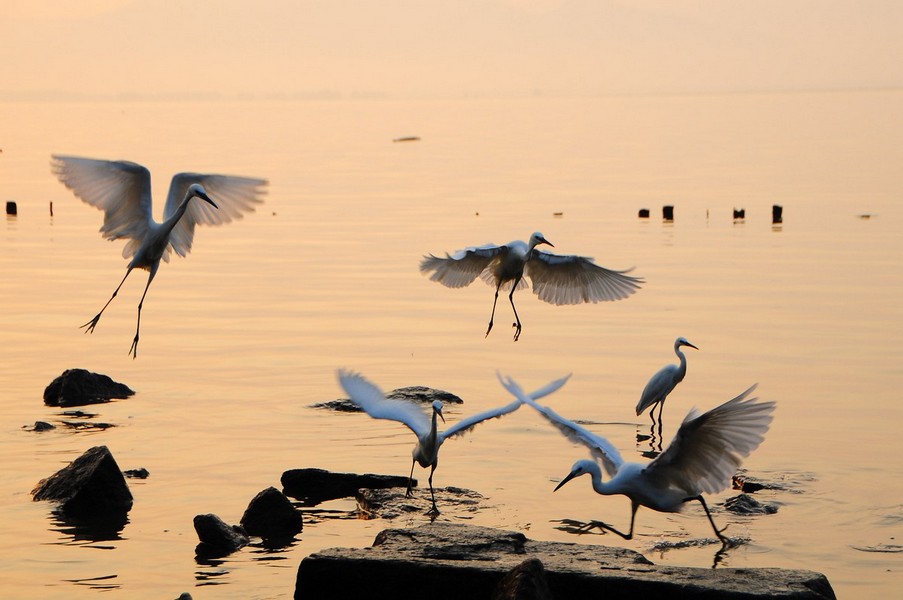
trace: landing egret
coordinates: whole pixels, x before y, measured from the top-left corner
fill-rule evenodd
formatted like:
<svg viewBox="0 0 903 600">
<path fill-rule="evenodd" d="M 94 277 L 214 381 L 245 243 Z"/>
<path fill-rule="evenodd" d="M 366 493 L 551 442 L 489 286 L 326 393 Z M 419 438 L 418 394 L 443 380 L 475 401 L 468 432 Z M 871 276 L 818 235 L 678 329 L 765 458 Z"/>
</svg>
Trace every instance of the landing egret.
<svg viewBox="0 0 903 600">
<path fill-rule="evenodd" d="M 517 240 L 501 246 L 491 244 L 466 248 L 444 258 L 429 254 L 421 260 L 420 271 L 425 274 L 432 273 L 430 279 L 451 288 L 466 287 L 479 276 L 488 284 L 496 287 L 491 316 L 486 333 L 487 337 L 492 329 L 499 290 L 510 288 L 509 299 L 516 319 L 514 340 L 518 341 L 522 328 L 513 300 L 514 291 L 527 285 L 523 277 L 530 277 L 534 293 L 543 301 L 559 305 L 618 300 L 626 298 L 636 292 L 644 282 L 642 278 L 625 275 L 632 270 L 616 271 L 596 265 L 592 258 L 573 255 L 558 255 L 534 249 L 538 244 L 545 244 L 554 247 L 540 232 L 534 232 L 527 243 Z"/>
<path fill-rule="evenodd" d="M 659 421 L 660 423 L 665 399 L 670 393 L 685 377 L 687 368 L 686 358 L 680 348 L 685 346 L 699 350 L 696 346 L 683 337 L 678 337 L 674 343 L 674 351 L 679 359 L 679 365 L 668 364 L 653 375 L 645 386 L 640 399 L 636 407 L 636 415 L 638 416 L 647 408 L 652 407 L 649 414 L 655 423 L 654 412 L 655 405 L 659 405 Z"/>
<path fill-rule="evenodd" d="M 555 491 L 579 475 L 590 474 L 594 491 L 604 495 L 624 495 L 631 499 L 631 517 L 629 533 L 625 534 L 606 523 L 592 522 L 593 526 L 616 533 L 627 540 L 632 539 L 636 512 L 640 505 L 662 512 L 680 512 L 688 501 L 696 500 L 700 502 L 717 537 L 725 546 L 731 542 L 716 526 L 702 494 L 719 492 L 727 488 L 742 459 L 747 456 L 762 442 L 771 422 L 775 403 L 771 401 L 759 402 L 757 398 L 746 398 L 756 389 L 754 385 L 736 397 L 701 415 L 694 409 L 689 412 L 668 448 L 653 461 L 643 464 L 624 461 L 610 442 L 528 398 L 514 380 L 500 378 L 503 385 L 520 399 L 535 409 L 571 441 L 585 445 L 597 461 L 585 459 L 577 461 L 570 472 L 556 487 Z M 602 481 L 602 467 L 611 480 Z"/>
<path fill-rule="evenodd" d="M 419 463 L 422 468 L 430 467 L 429 483 L 432 502 L 431 514 L 438 514 L 432 482 L 433 475 L 438 463 L 438 451 L 443 442 L 452 437 L 466 433 L 482 422 L 491 419 L 503 416 L 516 410 L 521 406 L 522 400 L 518 399 L 504 406 L 488 410 L 464 419 L 442 432 L 437 431 L 437 417 L 445 421 L 442 412 L 442 403 L 437 400 L 433 402 L 431 419 L 416 405 L 406 401 L 387 399 L 381 390 L 375 385 L 358 373 L 340 369 L 337 373 L 339 382 L 353 403 L 360 407 L 372 418 L 393 420 L 402 423 L 412 430 L 419 440 L 412 451 L 412 466 L 406 495 L 411 496 L 413 472 L 415 463 Z M 537 390 L 530 395 L 530 399 L 538 399 L 552 393 L 561 387 L 570 376 L 568 375 Z"/>
<path fill-rule="evenodd" d="M 155 276 L 161 259 L 168 263 L 172 252 L 184 257 L 191 251 L 195 225 L 220 225 L 242 217 L 242 213 L 254 210 L 254 204 L 261 203 L 267 181 L 262 179 L 210 174 L 180 173 L 173 176 L 164 210 L 164 222 L 158 223 L 153 220 L 150 173 L 145 167 L 128 161 L 111 161 L 59 155 L 53 155 L 51 164 L 53 174 L 80 199 L 106 213 L 100 232 L 108 240 L 129 239 L 122 252 L 124 258 L 131 258 L 125 275 L 99 313 L 82 327 L 92 334 L 103 313 L 134 268 L 149 270 L 147 283 L 138 306 L 138 318 L 136 332 L 129 354 L 136 358 L 139 338 L 141 311 L 148 288 Z M 204 202 L 191 202 L 196 197 Z"/>
</svg>

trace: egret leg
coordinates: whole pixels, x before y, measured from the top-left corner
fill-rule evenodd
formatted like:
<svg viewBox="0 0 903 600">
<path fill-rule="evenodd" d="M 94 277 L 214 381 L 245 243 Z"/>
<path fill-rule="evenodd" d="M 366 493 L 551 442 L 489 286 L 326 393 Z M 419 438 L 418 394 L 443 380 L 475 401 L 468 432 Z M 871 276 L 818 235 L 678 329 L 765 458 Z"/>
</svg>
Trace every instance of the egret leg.
<svg viewBox="0 0 903 600">
<path fill-rule="evenodd" d="M 639 503 L 633 502 L 631 504 L 631 516 L 629 532 L 626 534 L 603 522 L 597 521 L 591 521 L 588 528 L 598 528 L 605 531 L 610 531 L 620 536 L 626 540 L 631 540 L 633 536 L 633 532 L 636 513 L 639 507 Z"/>
<path fill-rule="evenodd" d="M 434 514 L 438 515 L 440 511 L 438 509 L 436 504 L 433 486 L 432 480 L 434 471 L 436 467 L 434 463 L 431 467 L 429 478 L 429 483 L 432 501 L 432 507 L 428 513 L 429 514 Z"/>
<path fill-rule="evenodd" d="M 118 292 L 133 268 L 129 267 L 125 275 L 109 299 L 100 311 L 94 318 L 80 327 L 81 328 L 86 328 L 86 333 L 92 333 L 103 313 L 115 297 L 117 296 Z"/>
<path fill-rule="evenodd" d="M 130 349 L 129 354 L 133 356 L 133 359 L 137 358 L 137 347 L 139 339 L 141 312 L 144 300 L 150 285 L 156 273 L 157 267 L 159 263 L 155 263 L 150 270 L 150 272 L 146 286 L 138 305 L 138 315 L 137 320 L 136 333 Z"/>
<path fill-rule="evenodd" d="M 412 462 L 412 466 L 411 471 L 409 476 L 409 480 L 407 490 L 405 496 L 409 498 L 412 497 L 413 475 L 414 466 L 416 462 L 415 458 Z"/>
<path fill-rule="evenodd" d="M 509 299 L 516 321 L 514 325 L 516 327 L 516 331 L 514 337 L 514 341 L 518 341 L 522 328 L 521 322 L 518 315 L 513 299 L 513 295 L 522 277 L 518 277 L 514 282 L 510 293 L 509 294 Z"/>
<path fill-rule="evenodd" d="M 719 530 L 716 525 L 704 499 L 701 495 L 694 498 L 690 498 L 689 500 L 698 500 L 704 508 L 707 517 L 718 539 L 725 545 L 729 545 L 732 543 L 730 539 L 723 535 L 722 531 L 726 530 L 727 526 Z"/>
<path fill-rule="evenodd" d="M 495 311 L 500 288 L 502 281 L 499 279 L 495 293 L 493 305 L 490 319 L 487 330 L 485 335 L 487 338 L 494 324 L 494 315 Z"/>
</svg>

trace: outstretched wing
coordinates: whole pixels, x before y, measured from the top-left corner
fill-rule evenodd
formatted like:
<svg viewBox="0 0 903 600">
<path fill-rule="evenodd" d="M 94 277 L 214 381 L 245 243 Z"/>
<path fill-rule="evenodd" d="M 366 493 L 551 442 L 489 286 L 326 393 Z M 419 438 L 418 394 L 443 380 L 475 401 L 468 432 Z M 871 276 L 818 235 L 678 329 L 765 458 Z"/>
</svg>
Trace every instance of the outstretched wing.
<svg viewBox="0 0 903 600">
<path fill-rule="evenodd" d="M 148 233 L 152 217 L 150 172 L 144 167 L 128 161 L 111 161 L 53 154 L 51 162 L 52 171 L 60 181 L 85 203 L 104 211 L 104 225 L 99 229 L 104 238 L 111 240 L 129 238 L 134 241 L 126 245 L 123 254 L 127 259 L 132 256 Z"/>
<path fill-rule="evenodd" d="M 587 430 L 581 426 L 559 415 L 549 407 L 537 404 L 533 399 L 525 395 L 519 384 L 510 377 L 504 378 L 498 375 L 502 385 L 522 401 L 535 409 L 572 442 L 582 444 L 588 448 L 592 456 L 600 462 L 610 477 L 615 475 L 623 463 L 623 460 L 616 448 L 606 439 Z"/>
<path fill-rule="evenodd" d="M 177 254 L 184 257 L 190 252 L 193 240 L 195 225 L 221 225 L 243 217 L 244 212 L 254 212 L 256 204 L 262 203 L 267 181 L 262 179 L 212 174 L 180 173 L 174 176 L 171 183 L 164 211 L 164 219 L 169 218 L 183 201 L 191 184 L 197 183 L 203 186 L 212 200 L 216 203 L 218 209 L 202 201 L 192 200 L 182 218 L 177 222 L 170 235 L 170 244 Z"/>
<path fill-rule="evenodd" d="M 756 389 L 754 385 L 738 396 L 701 415 L 694 409 L 685 418 L 669 447 L 646 467 L 647 476 L 664 484 L 684 489 L 690 497 L 702 493 L 716 493 L 726 489 L 741 463 L 763 440 L 773 418 L 772 414 L 776 405 L 773 401 L 759 402 L 757 398 L 746 398 Z"/>
<path fill-rule="evenodd" d="M 380 389 L 361 375 L 357 373 L 341 369 L 337 373 L 340 384 L 348 395 L 350 400 L 366 412 L 372 418 L 397 421 L 409 427 L 419 438 L 429 433 L 430 429 L 430 422 L 428 417 L 418 406 L 406 401 L 387 399 Z"/>
<path fill-rule="evenodd" d="M 484 421 L 506 415 L 516 410 L 524 403 L 519 398 L 507 405 L 482 412 L 463 419 L 439 434 L 440 439 L 443 441 L 454 436 L 466 433 Z M 554 381 L 528 395 L 532 400 L 536 400 L 552 393 L 556 391 L 565 384 L 571 375 L 569 375 Z"/>
<path fill-rule="evenodd" d="M 443 258 L 430 254 L 424 257 L 420 265 L 420 271 L 424 274 L 432 273 L 429 278 L 451 288 L 458 288 L 467 286 L 475 280 L 490 264 L 493 260 L 504 255 L 508 250 L 508 246 L 499 246 L 492 244 L 487 244 L 482 246 L 465 248 Z"/>
<path fill-rule="evenodd" d="M 534 292 L 541 300 L 558 305 L 601 302 L 624 299 L 636 292 L 644 282 L 643 278 L 627 275 L 632 269 L 622 271 L 610 270 L 595 264 L 591 258 L 572 255 L 559 255 L 534 249 L 525 269 L 525 274 L 530 278 Z"/>
</svg>

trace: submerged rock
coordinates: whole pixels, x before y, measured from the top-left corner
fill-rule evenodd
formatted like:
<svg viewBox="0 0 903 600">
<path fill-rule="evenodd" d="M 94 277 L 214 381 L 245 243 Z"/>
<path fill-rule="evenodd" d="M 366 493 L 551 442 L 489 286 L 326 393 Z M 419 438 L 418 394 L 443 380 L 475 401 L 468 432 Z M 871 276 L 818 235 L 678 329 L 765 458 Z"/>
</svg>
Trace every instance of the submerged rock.
<svg viewBox="0 0 903 600">
<path fill-rule="evenodd" d="M 409 386 L 395 389 L 387 393 L 386 397 L 390 399 L 404 400 L 418 403 L 431 404 L 435 400 L 439 400 L 446 404 L 463 404 L 463 400 L 456 395 L 443 390 L 421 386 Z M 359 407 L 346 398 L 311 405 L 315 408 L 324 408 L 341 412 L 363 412 Z"/>
<path fill-rule="evenodd" d="M 61 511 L 70 516 L 85 518 L 107 518 L 126 514 L 131 508 L 134 501 L 124 477 L 107 446 L 98 446 L 87 450 L 84 454 L 50 477 L 41 481 L 32 492 L 34 500 L 59 501 Z"/>
<path fill-rule="evenodd" d="M 245 531 L 250 535 L 258 536 L 267 540 L 285 541 L 290 540 L 303 529 L 303 520 L 302 515 L 280 491 L 273 487 L 269 487 L 258 494 L 250 503 L 241 519 L 241 524 Z"/>
<path fill-rule="evenodd" d="M 778 507 L 774 505 L 762 503 L 746 493 L 727 499 L 724 503 L 725 509 L 736 514 L 745 515 L 754 515 L 773 514 L 778 511 Z"/>
<path fill-rule="evenodd" d="M 63 407 L 84 405 L 107 402 L 113 399 L 123 399 L 132 396 L 135 392 L 125 385 L 114 381 L 106 375 L 93 373 L 83 369 L 70 369 L 65 371 L 45 388 L 43 399 L 46 405 Z"/>
<path fill-rule="evenodd" d="M 360 488 L 378 489 L 396 487 L 408 487 L 408 477 L 384 475 L 344 473 L 334 473 L 326 470 L 313 468 L 285 470 L 281 478 L 284 494 L 302 501 L 306 505 L 315 505 L 323 501 L 354 496 Z"/>
<path fill-rule="evenodd" d="M 361 488 L 355 495 L 362 517 L 367 519 L 378 518 L 389 520 L 412 513 L 425 513 L 433 507 L 429 489 L 419 489 L 410 497 L 406 497 L 406 490 L 400 488 L 378 489 Z M 440 511 L 444 513 L 472 513 L 479 509 L 485 498 L 475 491 L 450 486 L 443 488 L 434 488 L 436 501 Z"/>
<path fill-rule="evenodd" d="M 199 538 L 200 542 L 196 548 L 196 553 L 200 556 L 224 556 L 241 548 L 249 543 L 249 539 L 239 526 L 230 526 L 215 514 L 203 514 L 194 517 L 193 524 Z"/>
<path fill-rule="evenodd" d="M 509 572 L 526 561 L 536 559 L 542 563 L 552 598 L 622 598 L 835 599 L 833 590 L 825 575 L 809 571 L 767 568 L 712 569 L 655 565 L 639 553 L 623 548 L 530 540 L 520 533 L 451 523 L 435 522 L 417 528 L 384 530 L 377 535 L 372 547 L 324 549 L 303 559 L 298 571 L 294 598 L 302 600 L 361 597 L 370 600 L 396 600 L 425 594 L 432 600 L 468 598 L 489 598 Z"/>
</svg>

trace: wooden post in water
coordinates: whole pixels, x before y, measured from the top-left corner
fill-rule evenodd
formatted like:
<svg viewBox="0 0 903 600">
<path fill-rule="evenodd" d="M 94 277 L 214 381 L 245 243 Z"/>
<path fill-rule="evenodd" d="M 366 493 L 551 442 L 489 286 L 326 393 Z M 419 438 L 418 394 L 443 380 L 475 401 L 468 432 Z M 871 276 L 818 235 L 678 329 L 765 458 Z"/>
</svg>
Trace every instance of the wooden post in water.
<svg viewBox="0 0 903 600">
<path fill-rule="evenodd" d="M 649 209 L 645 208 L 641 208 L 638 213 L 638 217 L 641 218 L 649 218 L 650 214 L 650 213 Z"/>
<path fill-rule="evenodd" d="M 664 205 L 663 208 L 663 219 L 667 221 L 673 221 L 673 215 L 674 207 L 671 205 Z"/>
<path fill-rule="evenodd" d="M 745 219 L 745 209 L 741 208 L 742 209 L 735 209 L 737 208 L 733 209 L 733 218 L 736 220 L 741 219 Z"/>
<path fill-rule="evenodd" d="M 17 205 L 15 201 L 6 201 L 6 215 L 17 215 Z"/>
<path fill-rule="evenodd" d="M 782 210 L 784 208 L 780 205 L 772 205 L 772 224 L 782 223 Z"/>
</svg>

